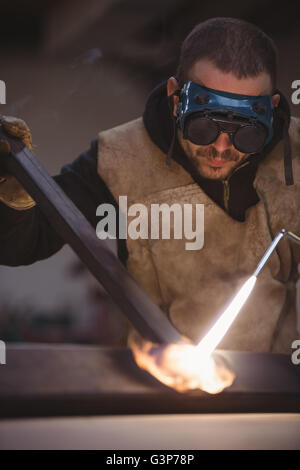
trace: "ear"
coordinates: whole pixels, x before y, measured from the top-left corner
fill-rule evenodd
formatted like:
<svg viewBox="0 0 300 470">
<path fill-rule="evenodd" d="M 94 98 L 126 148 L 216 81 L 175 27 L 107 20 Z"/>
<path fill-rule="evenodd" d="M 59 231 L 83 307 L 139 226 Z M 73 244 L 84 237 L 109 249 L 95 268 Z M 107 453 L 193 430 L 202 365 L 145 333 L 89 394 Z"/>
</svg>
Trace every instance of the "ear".
<svg viewBox="0 0 300 470">
<path fill-rule="evenodd" d="M 280 97 L 280 95 L 278 94 L 274 94 L 271 99 L 272 101 L 273 106 L 276 107 L 279 105 Z"/>
<path fill-rule="evenodd" d="M 178 83 L 175 77 L 171 77 L 168 79 L 167 86 L 167 92 L 168 96 L 171 96 L 175 91 L 179 89 Z M 173 105 L 174 103 L 173 110 L 173 115 L 176 117 L 177 108 L 178 96 L 173 96 Z"/>
</svg>

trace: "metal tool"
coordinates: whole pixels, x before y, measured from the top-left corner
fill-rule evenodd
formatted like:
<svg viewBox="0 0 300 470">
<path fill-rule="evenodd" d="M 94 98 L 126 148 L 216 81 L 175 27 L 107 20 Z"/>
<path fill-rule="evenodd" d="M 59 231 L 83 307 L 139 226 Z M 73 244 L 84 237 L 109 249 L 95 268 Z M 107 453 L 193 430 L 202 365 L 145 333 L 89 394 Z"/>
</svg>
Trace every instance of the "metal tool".
<svg viewBox="0 0 300 470">
<path fill-rule="evenodd" d="M 283 228 L 277 235 L 269 247 L 264 254 L 257 266 L 253 274 L 256 278 L 266 263 L 278 244 L 281 240 L 283 238 L 287 236 L 297 243 L 300 244 L 300 238 L 296 235 L 291 232 L 287 231 Z"/>
<path fill-rule="evenodd" d="M 95 276 L 139 333 L 147 339 L 155 343 L 168 343 L 184 341 L 182 337 L 172 325 L 166 316 L 137 284 L 120 261 L 111 250 L 105 240 L 99 240 L 94 229 L 83 215 L 55 181 L 49 175 L 32 153 L 22 142 L 6 135 L 0 127 L 0 138 L 8 141 L 11 148 L 11 154 L 2 159 L 7 171 L 14 175 L 33 198 L 58 234 L 67 242 L 93 275 Z"/>
</svg>

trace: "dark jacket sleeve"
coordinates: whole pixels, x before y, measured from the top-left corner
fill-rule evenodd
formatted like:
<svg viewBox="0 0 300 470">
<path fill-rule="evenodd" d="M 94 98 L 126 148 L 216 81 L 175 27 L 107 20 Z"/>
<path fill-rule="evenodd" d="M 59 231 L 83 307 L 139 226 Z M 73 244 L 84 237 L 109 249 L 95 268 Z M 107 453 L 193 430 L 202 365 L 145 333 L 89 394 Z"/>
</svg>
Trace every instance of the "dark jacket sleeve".
<svg viewBox="0 0 300 470">
<path fill-rule="evenodd" d="M 25 211 L 20 211 L 12 209 L 0 202 L 0 264 L 10 266 L 27 265 L 49 257 L 58 251 L 65 243 L 55 231 L 37 205 Z M 84 215 L 94 228 L 99 220 L 96 216 L 96 209 L 99 204 L 106 202 L 116 205 L 113 197 L 97 173 L 97 140 L 93 140 L 89 149 L 81 154 L 74 162 L 63 167 L 60 174 L 53 177 L 56 181 Z"/>
</svg>

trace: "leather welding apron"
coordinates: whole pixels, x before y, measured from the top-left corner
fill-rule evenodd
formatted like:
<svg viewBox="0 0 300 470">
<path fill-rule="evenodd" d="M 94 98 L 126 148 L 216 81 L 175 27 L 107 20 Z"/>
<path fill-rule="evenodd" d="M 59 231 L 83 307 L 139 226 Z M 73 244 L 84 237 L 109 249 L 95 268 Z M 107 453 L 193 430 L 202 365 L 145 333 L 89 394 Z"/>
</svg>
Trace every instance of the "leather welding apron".
<svg viewBox="0 0 300 470">
<path fill-rule="evenodd" d="M 295 186 L 286 187 L 283 177 L 283 142 L 278 143 L 276 147 L 260 165 L 254 182 L 260 201 L 247 210 L 244 223 L 234 220 L 210 198 L 193 180 L 190 174 L 173 160 L 169 167 L 165 161 L 166 156 L 151 140 L 140 118 L 131 122 L 100 133 L 99 138 L 98 172 L 117 201 L 120 196 L 128 196 L 128 206 L 139 203 L 147 207 L 149 218 L 149 239 L 127 239 L 128 257 L 127 268 L 136 281 L 161 308 L 181 334 L 197 342 L 205 334 L 239 289 L 256 268 L 258 262 L 276 234 L 283 228 L 300 234 L 300 171 L 300 137 L 298 120 L 292 118 L 290 132 L 292 144 Z M 291 245 L 291 241 L 284 238 L 258 277 L 254 290 L 235 321 L 219 346 L 224 349 L 255 351 L 259 352 L 274 351 L 291 353 L 291 342 L 297 338 L 295 307 L 295 281 L 296 263 L 300 261 L 300 246 Z M 180 204 L 184 211 L 184 204 L 204 204 L 204 247 L 199 250 L 186 250 L 186 239 L 174 239 L 174 225 L 172 217 L 170 239 L 150 239 L 151 204 Z"/>
</svg>

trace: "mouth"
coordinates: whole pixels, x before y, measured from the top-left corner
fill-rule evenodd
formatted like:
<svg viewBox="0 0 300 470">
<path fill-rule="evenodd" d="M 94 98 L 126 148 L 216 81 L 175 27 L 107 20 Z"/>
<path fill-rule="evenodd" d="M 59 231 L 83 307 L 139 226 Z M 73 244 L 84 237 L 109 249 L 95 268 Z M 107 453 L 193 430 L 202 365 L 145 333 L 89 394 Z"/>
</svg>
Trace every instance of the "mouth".
<svg viewBox="0 0 300 470">
<path fill-rule="evenodd" d="M 228 160 L 216 159 L 207 158 L 207 159 L 209 166 L 216 167 L 224 167 L 228 162 Z"/>
</svg>

